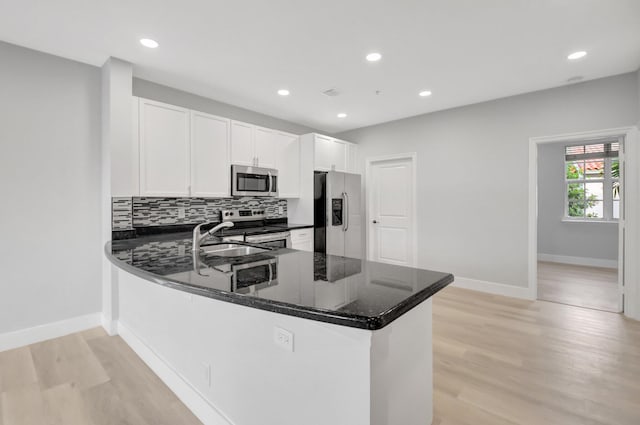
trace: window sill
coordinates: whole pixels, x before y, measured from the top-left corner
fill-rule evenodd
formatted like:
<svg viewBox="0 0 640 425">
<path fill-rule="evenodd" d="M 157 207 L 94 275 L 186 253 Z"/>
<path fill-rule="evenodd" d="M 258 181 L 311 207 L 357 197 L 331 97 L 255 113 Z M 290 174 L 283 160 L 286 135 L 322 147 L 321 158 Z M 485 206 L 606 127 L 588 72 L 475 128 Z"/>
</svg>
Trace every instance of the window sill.
<svg viewBox="0 0 640 425">
<path fill-rule="evenodd" d="M 562 222 L 569 223 L 589 223 L 610 224 L 617 224 L 620 222 L 617 220 L 598 220 L 578 219 L 574 219 L 564 218 L 563 217 Z"/>
</svg>

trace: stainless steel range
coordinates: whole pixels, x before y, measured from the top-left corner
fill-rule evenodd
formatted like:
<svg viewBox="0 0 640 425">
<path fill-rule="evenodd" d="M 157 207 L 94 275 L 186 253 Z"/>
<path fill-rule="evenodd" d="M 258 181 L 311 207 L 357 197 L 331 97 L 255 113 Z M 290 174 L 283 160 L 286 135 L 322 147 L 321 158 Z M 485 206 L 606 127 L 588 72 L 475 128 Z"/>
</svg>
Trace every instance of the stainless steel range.
<svg viewBox="0 0 640 425">
<path fill-rule="evenodd" d="M 243 236 L 245 242 L 258 244 L 273 248 L 287 248 L 291 247 L 291 243 L 290 232 L 276 227 L 271 227 L 265 224 L 266 217 L 266 213 L 264 209 L 256 208 L 247 208 L 243 209 L 237 209 L 223 210 L 221 213 L 221 220 L 234 222 L 235 226 L 230 229 L 226 229 L 220 233 L 221 238 Z"/>
</svg>

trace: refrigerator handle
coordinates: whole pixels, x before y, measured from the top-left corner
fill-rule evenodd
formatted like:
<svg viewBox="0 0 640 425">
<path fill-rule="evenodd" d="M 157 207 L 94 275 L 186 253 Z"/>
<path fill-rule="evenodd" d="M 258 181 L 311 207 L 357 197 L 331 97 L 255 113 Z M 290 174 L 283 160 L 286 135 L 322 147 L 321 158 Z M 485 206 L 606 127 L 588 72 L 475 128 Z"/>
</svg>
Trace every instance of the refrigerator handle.
<svg viewBox="0 0 640 425">
<path fill-rule="evenodd" d="M 343 191 L 343 200 L 344 204 L 343 211 L 343 231 L 348 231 L 349 225 L 349 198 L 347 193 Z"/>
</svg>

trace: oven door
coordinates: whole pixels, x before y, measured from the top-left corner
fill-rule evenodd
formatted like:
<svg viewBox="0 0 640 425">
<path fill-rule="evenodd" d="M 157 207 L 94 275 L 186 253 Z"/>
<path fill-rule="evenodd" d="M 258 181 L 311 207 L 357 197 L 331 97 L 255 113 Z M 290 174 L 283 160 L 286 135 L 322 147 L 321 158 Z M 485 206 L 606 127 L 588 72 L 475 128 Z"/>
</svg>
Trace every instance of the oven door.
<svg viewBox="0 0 640 425">
<path fill-rule="evenodd" d="M 241 265 L 233 265 L 232 268 L 234 275 L 231 291 L 244 294 L 254 294 L 261 289 L 272 286 L 277 285 L 278 269 L 278 263 L 277 258 L 272 258 L 267 260 L 263 260 Z"/>
<path fill-rule="evenodd" d="M 271 248 L 291 248 L 291 238 L 289 232 L 280 232 L 278 233 L 274 233 L 263 235 L 247 235 L 244 240 L 249 243 L 259 244 Z"/>
<path fill-rule="evenodd" d="M 232 196 L 251 196 L 274 197 L 278 196 L 278 171 L 274 169 L 261 168 L 236 165 L 232 165 L 231 170 Z"/>
</svg>

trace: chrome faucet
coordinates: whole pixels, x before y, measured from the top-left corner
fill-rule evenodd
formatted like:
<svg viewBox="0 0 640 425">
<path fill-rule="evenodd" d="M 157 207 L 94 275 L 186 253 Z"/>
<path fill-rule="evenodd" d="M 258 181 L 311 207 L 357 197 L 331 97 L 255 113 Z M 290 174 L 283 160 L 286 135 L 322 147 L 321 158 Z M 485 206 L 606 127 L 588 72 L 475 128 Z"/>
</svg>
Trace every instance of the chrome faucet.
<svg viewBox="0 0 640 425">
<path fill-rule="evenodd" d="M 193 241 L 192 250 L 195 254 L 199 253 L 201 244 L 207 237 L 212 236 L 220 229 L 234 227 L 234 222 L 226 221 L 219 224 L 203 234 L 201 234 L 200 230 L 202 226 L 209 224 L 209 222 L 202 223 L 196 226 L 193 231 Z"/>
</svg>

